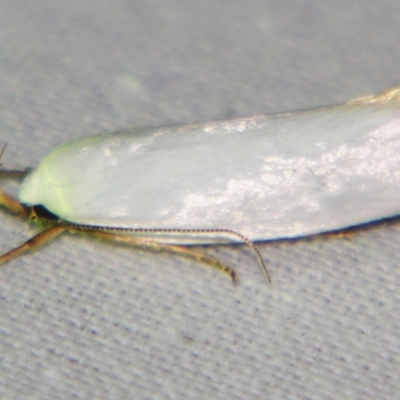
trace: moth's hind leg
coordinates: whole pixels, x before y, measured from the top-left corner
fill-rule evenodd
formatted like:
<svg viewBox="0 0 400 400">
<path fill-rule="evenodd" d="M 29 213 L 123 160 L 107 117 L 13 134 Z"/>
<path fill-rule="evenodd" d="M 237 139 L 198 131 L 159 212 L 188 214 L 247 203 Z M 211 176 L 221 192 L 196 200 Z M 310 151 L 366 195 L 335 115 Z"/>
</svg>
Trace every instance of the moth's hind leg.
<svg viewBox="0 0 400 400">
<path fill-rule="evenodd" d="M 234 270 L 225 264 L 214 258 L 205 255 L 193 249 L 174 245 L 159 243 L 155 241 L 147 240 L 117 233 L 106 232 L 98 230 L 94 230 L 93 233 L 98 237 L 112 242 L 124 244 L 156 252 L 166 252 L 189 258 L 201 263 L 205 263 L 229 276 L 234 284 L 238 284 L 238 278 Z M 74 230 L 78 232 L 83 230 Z"/>
</svg>

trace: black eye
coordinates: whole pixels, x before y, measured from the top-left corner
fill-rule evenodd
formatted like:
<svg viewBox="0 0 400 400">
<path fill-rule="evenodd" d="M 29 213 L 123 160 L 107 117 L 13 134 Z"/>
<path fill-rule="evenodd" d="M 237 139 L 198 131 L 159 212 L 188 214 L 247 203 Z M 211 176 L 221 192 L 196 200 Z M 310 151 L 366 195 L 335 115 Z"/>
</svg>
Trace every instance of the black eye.
<svg viewBox="0 0 400 400">
<path fill-rule="evenodd" d="M 32 206 L 32 209 L 37 218 L 41 218 L 52 221 L 59 221 L 60 219 L 58 216 L 52 213 L 43 206 L 41 205 L 34 205 L 36 206 Z"/>
</svg>

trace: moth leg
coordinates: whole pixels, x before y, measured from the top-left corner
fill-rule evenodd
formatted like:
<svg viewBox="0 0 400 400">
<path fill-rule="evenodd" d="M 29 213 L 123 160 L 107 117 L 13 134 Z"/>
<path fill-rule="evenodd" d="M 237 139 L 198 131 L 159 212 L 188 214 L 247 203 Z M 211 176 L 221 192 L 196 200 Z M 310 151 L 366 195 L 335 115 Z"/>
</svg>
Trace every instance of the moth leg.
<svg viewBox="0 0 400 400">
<path fill-rule="evenodd" d="M 0 179 L 13 179 L 17 180 L 21 179 L 25 177 L 30 173 L 32 169 L 31 168 L 27 168 L 24 170 L 1 170 L 2 165 L 3 165 L 1 161 L 2 157 L 7 146 L 7 145 L 8 144 L 4 145 L 0 152 Z"/>
<path fill-rule="evenodd" d="M 36 235 L 30 239 L 20 246 L 15 248 L 4 255 L 0 256 L 0 265 L 5 263 L 15 258 L 28 251 L 33 250 L 42 246 L 56 237 L 68 229 L 64 226 L 54 226 Z"/>
<path fill-rule="evenodd" d="M 201 263 L 205 263 L 218 270 L 228 275 L 232 280 L 233 284 L 238 284 L 238 277 L 233 269 L 216 259 L 205 255 L 200 252 L 185 247 L 167 244 L 165 244 L 124 235 L 96 230 L 92 232 L 98 237 L 112 242 L 125 244 L 156 252 L 166 252 L 192 259 Z M 82 230 L 68 229 L 72 231 L 78 232 Z"/>
<path fill-rule="evenodd" d="M 24 170 L 0 170 L 0 179 L 20 180 L 21 180 L 27 176 L 32 170 L 31 168 L 27 168 Z M 1 168 L 1 164 L 0 162 L 0 166 Z"/>
<path fill-rule="evenodd" d="M 26 207 L 23 205 L 18 201 L 4 192 L 4 191 L 0 190 L 0 205 L 9 211 L 21 217 L 27 217 L 28 215 Z"/>
</svg>

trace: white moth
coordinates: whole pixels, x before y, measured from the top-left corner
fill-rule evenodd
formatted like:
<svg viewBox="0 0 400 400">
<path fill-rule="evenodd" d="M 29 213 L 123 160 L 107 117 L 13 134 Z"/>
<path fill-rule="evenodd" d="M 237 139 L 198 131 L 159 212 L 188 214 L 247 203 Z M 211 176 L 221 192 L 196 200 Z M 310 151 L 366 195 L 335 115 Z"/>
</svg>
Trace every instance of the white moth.
<svg viewBox="0 0 400 400">
<path fill-rule="evenodd" d="M 341 105 L 287 113 L 266 115 L 194 124 L 132 129 L 122 132 L 98 135 L 73 141 L 54 150 L 23 181 L 18 202 L 2 192 L 0 204 L 17 213 L 33 217 L 29 207 L 40 205 L 59 218 L 49 230 L 38 235 L 38 243 L 21 246 L 0 258 L 0 262 L 4 262 L 29 249 L 47 241 L 65 230 L 81 231 L 92 230 L 100 236 L 156 249 L 168 249 L 164 244 L 169 243 L 177 245 L 236 242 L 248 242 L 297 237 L 332 231 L 400 214 L 400 86 L 379 95 L 360 98 Z M 181 247 L 171 246 L 172 251 L 209 262 L 208 258 Z M 34 218 L 44 220 L 39 211 L 35 208 Z M 233 277 L 233 271 L 224 266 L 227 272 Z M 12 172 L 3 170 L 3 177 Z"/>
</svg>

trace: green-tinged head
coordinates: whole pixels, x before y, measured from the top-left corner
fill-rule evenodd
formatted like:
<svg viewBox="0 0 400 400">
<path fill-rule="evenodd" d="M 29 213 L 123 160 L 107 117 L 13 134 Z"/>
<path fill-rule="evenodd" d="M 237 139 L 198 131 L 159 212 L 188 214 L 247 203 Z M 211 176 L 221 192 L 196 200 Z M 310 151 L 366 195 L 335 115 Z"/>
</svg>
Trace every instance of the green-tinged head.
<svg viewBox="0 0 400 400">
<path fill-rule="evenodd" d="M 19 197 L 20 202 L 26 205 L 42 205 L 48 209 L 48 210 L 62 218 L 64 216 L 67 209 L 65 202 L 65 196 L 63 196 L 61 188 L 56 182 L 52 169 L 48 163 L 42 162 L 39 167 L 29 174 L 24 180 L 21 186 Z"/>
</svg>

